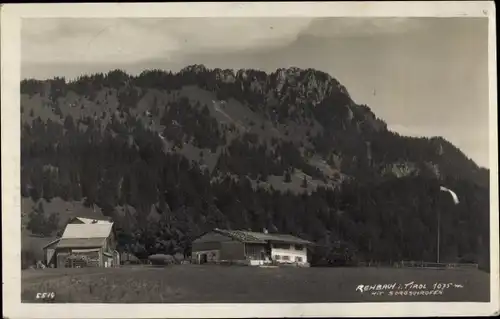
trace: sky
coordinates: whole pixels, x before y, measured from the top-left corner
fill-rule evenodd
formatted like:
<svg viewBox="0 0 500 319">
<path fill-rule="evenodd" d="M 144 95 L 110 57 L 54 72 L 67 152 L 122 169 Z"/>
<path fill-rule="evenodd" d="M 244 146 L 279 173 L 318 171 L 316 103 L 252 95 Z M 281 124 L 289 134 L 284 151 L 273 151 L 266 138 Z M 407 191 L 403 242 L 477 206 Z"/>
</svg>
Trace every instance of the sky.
<svg viewBox="0 0 500 319">
<path fill-rule="evenodd" d="M 390 129 L 403 135 L 416 136 L 442 136 L 459 148 L 480 166 L 489 167 L 488 114 L 489 107 L 488 88 L 488 18 L 461 17 L 457 18 L 284 18 L 68 18 L 23 19 L 21 34 L 21 77 L 42 79 L 63 76 L 70 79 L 86 73 L 103 72 L 118 68 L 134 74 L 153 68 L 177 71 L 190 64 L 203 64 L 209 68 L 253 68 L 269 72 L 288 67 L 313 68 L 329 73 L 345 86 L 356 103 L 368 105 L 377 116 L 385 121 Z"/>
</svg>

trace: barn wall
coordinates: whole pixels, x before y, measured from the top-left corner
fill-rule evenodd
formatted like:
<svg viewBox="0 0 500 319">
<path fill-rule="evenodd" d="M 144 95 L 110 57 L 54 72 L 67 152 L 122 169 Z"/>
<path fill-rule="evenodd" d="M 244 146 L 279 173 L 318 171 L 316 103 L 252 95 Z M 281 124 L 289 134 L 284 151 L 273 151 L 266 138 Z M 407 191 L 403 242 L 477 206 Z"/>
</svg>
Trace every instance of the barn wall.
<svg viewBox="0 0 500 319">
<path fill-rule="evenodd" d="M 58 241 L 53 241 L 52 243 L 44 247 L 43 248 L 43 257 L 44 261 L 47 266 L 50 266 L 50 263 L 57 263 L 55 259 L 55 252 L 57 247 Z"/>
<path fill-rule="evenodd" d="M 244 260 L 245 258 L 245 248 L 244 244 L 238 241 L 229 241 L 221 243 L 221 252 L 220 259 L 223 260 Z"/>
<path fill-rule="evenodd" d="M 62 249 L 57 249 L 56 252 L 56 262 L 57 268 L 65 268 L 65 264 L 66 260 L 70 253 L 69 249 L 64 249 L 64 248 Z"/>
<path fill-rule="evenodd" d="M 70 255 L 74 253 L 73 250 L 78 250 L 78 248 L 58 248 L 55 253 L 56 257 L 56 262 L 57 268 L 64 268 L 66 267 L 65 263 L 67 259 Z M 98 257 L 99 265 L 97 266 L 102 267 L 103 267 L 104 263 L 102 251 L 102 249 L 100 249 L 97 253 Z M 96 252 L 75 252 L 75 254 L 82 255 L 93 256 Z"/>
<path fill-rule="evenodd" d="M 245 244 L 245 255 L 246 259 L 259 260 L 265 260 L 266 254 L 266 245 L 262 244 Z"/>
<path fill-rule="evenodd" d="M 202 263 L 202 256 L 205 256 L 206 260 L 207 263 L 217 262 L 221 260 L 220 257 L 220 251 L 218 250 L 209 250 L 205 251 L 198 251 L 193 253 L 192 256 L 192 262 L 197 263 Z"/>
<path fill-rule="evenodd" d="M 109 237 L 109 250 L 111 251 L 116 249 L 117 245 L 117 241 L 114 233 L 114 229 L 113 229 Z"/>
<path fill-rule="evenodd" d="M 99 265 L 100 267 L 104 267 L 105 257 L 103 254 L 103 250 L 105 249 L 102 248 L 100 249 L 99 250 Z"/>
<path fill-rule="evenodd" d="M 45 258 L 45 262 L 48 266 L 51 263 L 55 253 L 55 249 L 53 248 L 48 248 L 46 249 Z"/>
</svg>

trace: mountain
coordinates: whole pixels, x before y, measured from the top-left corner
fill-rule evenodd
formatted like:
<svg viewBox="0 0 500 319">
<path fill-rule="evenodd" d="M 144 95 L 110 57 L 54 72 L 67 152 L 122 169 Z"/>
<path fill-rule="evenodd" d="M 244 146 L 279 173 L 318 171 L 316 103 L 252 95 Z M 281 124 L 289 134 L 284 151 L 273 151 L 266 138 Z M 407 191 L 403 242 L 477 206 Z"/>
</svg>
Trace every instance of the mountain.
<svg viewBox="0 0 500 319">
<path fill-rule="evenodd" d="M 411 138 L 389 131 L 384 121 L 376 117 L 368 106 L 355 103 L 344 86 L 331 76 L 318 70 L 293 68 L 279 69 L 269 74 L 256 70 L 238 70 L 208 69 L 202 65 L 191 65 L 176 73 L 152 69 L 134 77 L 116 69 L 105 74 L 85 75 L 68 83 L 63 77 L 44 81 L 29 79 L 21 81 L 21 168 L 21 193 L 35 202 L 60 198 L 64 201 L 82 201 L 87 206 L 101 208 L 103 214 L 112 217 L 119 227 L 121 248 L 139 254 L 189 252 L 189 244 L 192 238 L 213 227 L 261 230 L 264 226 L 273 231 L 293 233 L 319 243 L 312 260 L 331 262 L 341 241 L 349 250 L 350 259 L 388 261 L 407 259 L 433 261 L 436 254 L 436 212 L 443 214 L 442 257 L 450 261 L 469 260 L 487 262 L 489 235 L 489 171 L 478 166 L 444 138 Z M 459 205 L 453 205 L 445 194 L 438 190 L 442 183 L 454 190 L 462 200 Z M 35 214 L 23 208 L 24 215 Z"/>
</svg>

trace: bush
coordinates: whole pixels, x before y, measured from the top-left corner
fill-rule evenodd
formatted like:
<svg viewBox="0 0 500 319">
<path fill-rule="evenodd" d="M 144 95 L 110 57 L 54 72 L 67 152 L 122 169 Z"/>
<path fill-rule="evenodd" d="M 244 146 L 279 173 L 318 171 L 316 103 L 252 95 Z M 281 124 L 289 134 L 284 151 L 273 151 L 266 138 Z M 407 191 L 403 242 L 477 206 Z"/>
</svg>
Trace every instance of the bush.
<svg viewBox="0 0 500 319">
<path fill-rule="evenodd" d="M 49 236 L 53 233 L 58 230 L 59 218 L 58 213 L 51 213 L 48 218 L 45 216 L 43 204 L 42 205 L 41 201 L 37 208 L 30 212 L 27 227 L 33 234 L 45 236 Z"/>
<path fill-rule="evenodd" d="M 21 268 L 23 269 L 27 269 L 31 266 L 35 265 L 36 264 L 36 260 L 34 252 L 32 250 L 22 249 L 21 252 Z"/>
<path fill-rule="evenodd" d="M 175 261 L 177 264 L 181 264 L 184 259 L 184 255 L 180 253 L 176 253 L 173 257 Z"/>
</svg>

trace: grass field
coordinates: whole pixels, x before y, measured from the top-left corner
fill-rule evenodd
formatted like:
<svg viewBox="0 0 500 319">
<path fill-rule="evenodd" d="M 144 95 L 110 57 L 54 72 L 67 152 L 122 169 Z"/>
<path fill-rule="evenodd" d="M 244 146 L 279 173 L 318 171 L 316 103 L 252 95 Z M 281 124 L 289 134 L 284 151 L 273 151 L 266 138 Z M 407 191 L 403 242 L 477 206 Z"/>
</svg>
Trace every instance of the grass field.
<svg viewBox="0 0 500 319">
<path fill-rule="evenodd" d="M 213 302 L 229 303 L 304 302 L 336 302 L 413 301 L 456 301 L 489 302 L 489 274 L 476 270 L 439 270 L 417 269 L 361 268 L 260 268 L 236 266 L 194 265 L 178 265 L 165 267 L 131 266 L 118 268 L 62 269 L 28 270 L 22 271 L 22 302 L 35 302 L 36 292 L 56 292 L 56 302 L 105 303 L 207 303 Z M 442 295 L 418 296 L 375 296 L 368 292 L 362 294 L 355 288 L 361 284 L 405 284 L 412 281 L 432 286 L 435 282 L 461 284 L 463 288 L 446 289 Z"/>
</svg>

